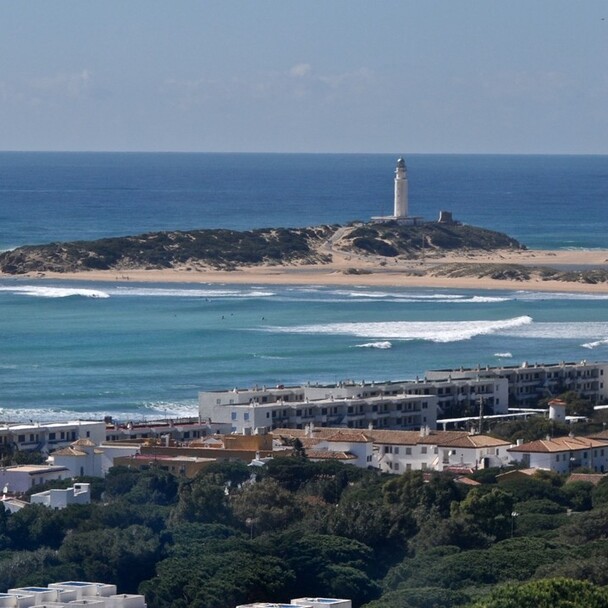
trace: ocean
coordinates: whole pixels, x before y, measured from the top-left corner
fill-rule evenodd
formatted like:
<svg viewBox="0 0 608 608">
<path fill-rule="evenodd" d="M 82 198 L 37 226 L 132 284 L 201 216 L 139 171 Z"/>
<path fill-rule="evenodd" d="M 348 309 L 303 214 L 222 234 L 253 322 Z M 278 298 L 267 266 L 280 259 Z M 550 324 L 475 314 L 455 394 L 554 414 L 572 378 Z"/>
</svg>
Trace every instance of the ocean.
<svg viewBox="0 0 608 608">
<path fill-rule="evenodd" d="M 0 420 L 41 420 L 111 416 L 126 420 L 195 415 L 198 390 L 317 381 L 397 379 L 423 377 L 425 370 L 460 366 L 608 359 L 608 296 L 585 294 L 549 294 L 517 290 L 501 292 L 455 290 L 245 286 L 70 282 L 9 278 L 0 281 Z M 0 153 L 0 249 L 45 242 L 97 238 L 159 230 L 222 227 L 241 229 L 271 226 L 298 226 L 345 222 L 390 213 L 395 155 Z M 442 210 L 451 210 L 457 220 L 506 232 L 531 248 L 608 248 L 604 237 L 608 230 L 608 156 L 471 156 L 407 155 L 411 213 L 432 219 Z"/>
</svg>

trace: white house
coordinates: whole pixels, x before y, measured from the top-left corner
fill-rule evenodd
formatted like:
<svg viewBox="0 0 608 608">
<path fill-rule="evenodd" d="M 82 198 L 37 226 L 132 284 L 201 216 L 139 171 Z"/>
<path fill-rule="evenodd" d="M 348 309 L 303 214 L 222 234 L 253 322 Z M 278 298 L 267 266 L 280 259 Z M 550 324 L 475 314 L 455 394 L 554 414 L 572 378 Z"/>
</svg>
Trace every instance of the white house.
<svg viewBox="0 0 608 608">
<path fill-rule="evenodd" d="M 522 443 L 512 447 L 508 451 L 512 459 L 522 463 L 527 468 L 551 470 L 559 473 L 567 473 L 577 468 L 587 468 L 597 472 L 608 471 L 608 441 L 594 439 L 587 437 L 568 436 L 570 437 L 547 438 L 526 443 Z"/>
<path fill-rule="evenodd" d="M 37 465 L 18 465 L 0 468 L 0 488 L 5 488 L 12 493 L 18 494 L 23 493 L 33 487 L 47 482 L 56 480 L 67 479 L 71 477 L 70 471 L 65 466 Z"/>
<path fill-rule="evenodd" d="M 95 477 L 104 477 L 113 465 L 114 459 L 120 456 L 132 456 L 140 453 L 141 446 L 136 444 L 130 445 L 115 445 L 103 443 L 99 446 L 89 439 L 81 439 L 74 442 L 69 446 L 54 452 L 50 455 L 48 461 L 53 464 L 66 467 L 72 477 L 90 476 Z"/>
<path fill-rule="evenodd" d="M 373 455 L 374 451 L 372 438 L 364 432 L 355 431 L 347 429 L 334 429 L 335 432 L 320 440 L 315 444 L 313 448 L 306 451 L 308 457 L 312 460 L 323 460 L 328 459 L 329 454 L 345 455 L 342 459 L 349 464 L 365 468 L 373 465 Z"/>
<path fill-rule="evenodd" d="M 89 504 L 91 499 L 90 488 L 90 484 L 86 483 L 77 483 L 73 486 L 65 489 L 54 489 L 30 495 L 30 504 L 41 504 L 54 509 L 62 509 L 72 504 Z"/>
</svg>

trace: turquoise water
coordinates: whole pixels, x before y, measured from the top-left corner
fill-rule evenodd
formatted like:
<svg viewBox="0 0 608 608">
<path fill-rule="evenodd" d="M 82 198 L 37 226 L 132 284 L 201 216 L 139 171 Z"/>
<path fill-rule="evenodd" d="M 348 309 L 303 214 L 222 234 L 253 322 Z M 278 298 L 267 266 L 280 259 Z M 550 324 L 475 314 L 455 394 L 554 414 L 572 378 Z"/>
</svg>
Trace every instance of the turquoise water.
<svg viewBox="0 0 608 608">
<path fill-rule="evenodd" d="M 76 283 L 7 279 L 0 281 L 0 418 L 16 420 L 112 415 L 134 419 L 195 413 L 198 390 L 312 381 L 413 378 L 428 369 L 463 365 L 608 359 L 608 296 L 471 291 L 296 287 Z M 0 249 L 28 243 L 135 233 L 148 230 L 218 226 L 240 228 L 341 222 L 391 211 L 393 155 L 238 155 L 0 154 Z M 412 213 L 434 217 L 439 209 L 451 209 L 458 219 L 508 232 L 534 247 L 604 247 L 608 223 L 608 157 L 530 157 L 412 156 L 408 160 Z"/>
</svg>

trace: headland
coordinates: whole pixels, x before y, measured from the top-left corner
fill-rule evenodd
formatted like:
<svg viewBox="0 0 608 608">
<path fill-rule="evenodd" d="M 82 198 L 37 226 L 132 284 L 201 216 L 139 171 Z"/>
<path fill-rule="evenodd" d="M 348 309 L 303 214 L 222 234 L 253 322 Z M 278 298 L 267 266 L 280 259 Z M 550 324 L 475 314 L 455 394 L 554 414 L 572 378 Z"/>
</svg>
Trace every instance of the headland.
<svg viewBox="0 0 608 608">
<path fill-rule="evenodd" d="M 152 233 L 136 236 L 22 247 L 0 254 L 0 276 L 44 279 L 118 281 L 246 284 L 345 285 L 477 289 L 494 289 L 608 293 L 608 250 L 530 250 L 505 234 L 456 223 L 429 222 L 419 225 L 402 225 L 395 222 L 285 229 L 273 228 L 241 232 L 228 230 L 204 230 Z"/>
</svg>

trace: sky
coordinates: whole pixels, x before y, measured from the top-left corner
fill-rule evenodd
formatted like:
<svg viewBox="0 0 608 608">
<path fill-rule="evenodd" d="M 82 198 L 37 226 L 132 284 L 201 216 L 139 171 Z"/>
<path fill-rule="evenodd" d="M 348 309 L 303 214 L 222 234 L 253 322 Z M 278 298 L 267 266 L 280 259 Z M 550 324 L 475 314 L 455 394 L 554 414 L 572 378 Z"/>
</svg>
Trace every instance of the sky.
<svg viewBox="0 0 608 608">
<path fill-rule="evenodd" d="M 0 0 L 0 150 L 250 152 L 608 154 L 608 3 L 604 0 L 517 0 L 283 0 Z"/>
</svg>

